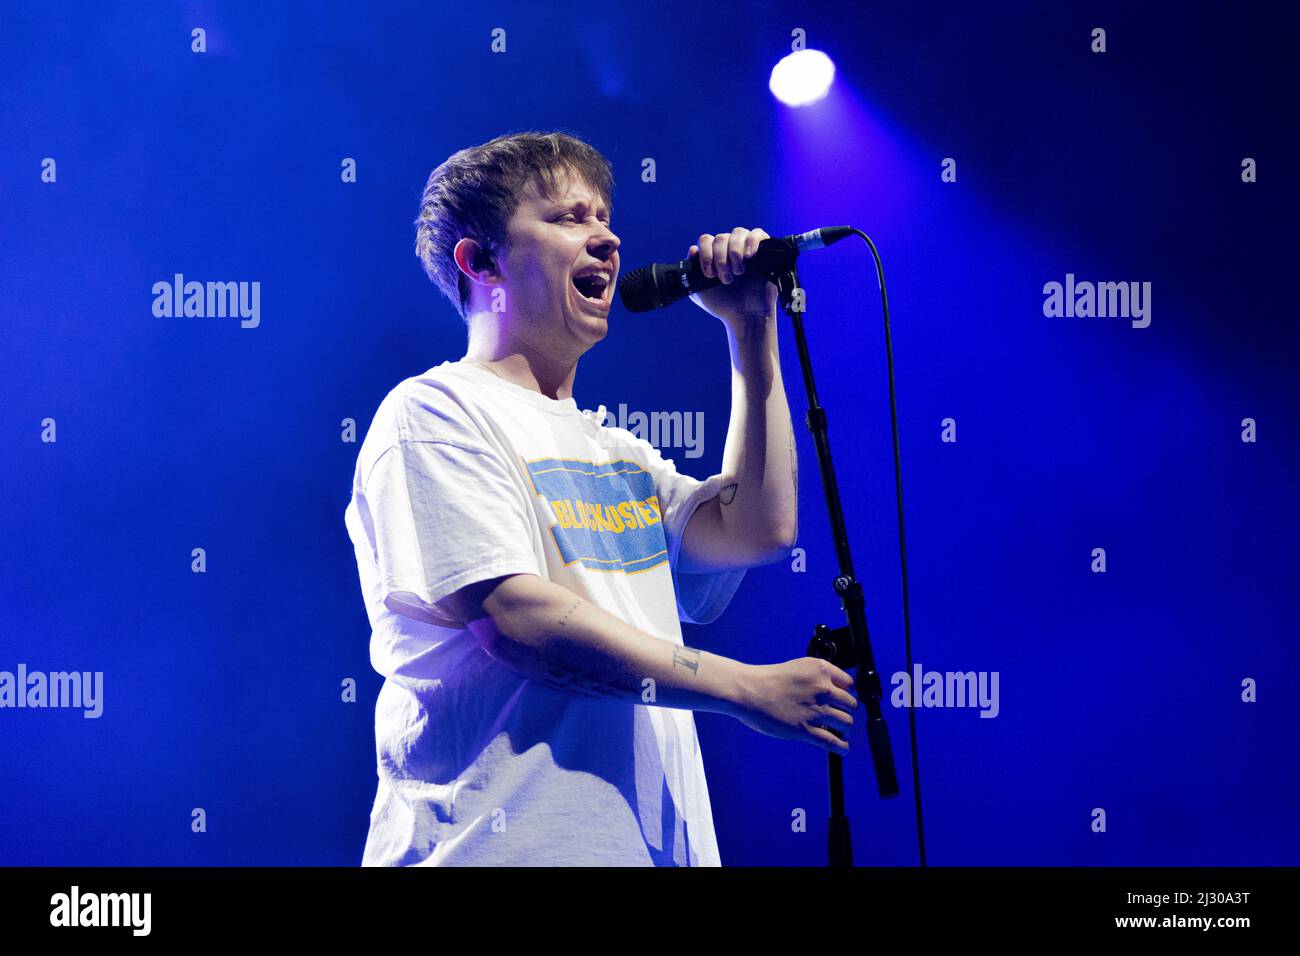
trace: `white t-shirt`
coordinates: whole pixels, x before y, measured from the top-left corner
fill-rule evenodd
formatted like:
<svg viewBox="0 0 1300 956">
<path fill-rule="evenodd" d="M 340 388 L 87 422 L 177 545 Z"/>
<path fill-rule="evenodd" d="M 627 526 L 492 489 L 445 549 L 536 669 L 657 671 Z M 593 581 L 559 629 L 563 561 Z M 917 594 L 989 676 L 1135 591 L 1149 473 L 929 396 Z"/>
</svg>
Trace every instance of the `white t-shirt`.
<svg viewBox="0 0 1300 956">
<path fill-rule="evenodd" d="M 680 620 L 708 624 L 726 609 L 745 569 L 697 575 L 676 572 L 683 531 L 696 506 L 719 492 L 720 474 L 703 482 L 679 472 L 655 447 L 625 429 L 603 426 L 606 410 L 580 411 L 574 399 L 554 400 L 463 360 L 442 364 L 401 383 L 383 400 L 361 446 L 346 520 L 371 625 L 371 665 L 386 678 L 375 706 L 378 784 L 362 865 L 720 865 L 704 771 L 691 711 L 586 697 L 524 678 L 491 658 L 442 600 L 473 581 L 527 572 L 560 584 L 638 628 L 681 646 Z"/>
</svg>

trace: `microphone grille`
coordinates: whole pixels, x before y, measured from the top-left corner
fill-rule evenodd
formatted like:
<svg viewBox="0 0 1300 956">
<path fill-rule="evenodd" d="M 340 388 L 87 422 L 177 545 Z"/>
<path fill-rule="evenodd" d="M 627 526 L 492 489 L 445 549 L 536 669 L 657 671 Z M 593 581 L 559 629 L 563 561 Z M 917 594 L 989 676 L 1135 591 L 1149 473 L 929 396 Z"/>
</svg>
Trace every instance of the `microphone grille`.
<svg viewBox="0 0 1300 956">
<path fill-rule="evenodd" d="M 623 305 L 629 312 L 638 313 L 652 310 L 656 307 L 653 278 L 651 274 L 651 267 L 640 267 L 622 277 L 618 283 L 618 292 Z"/>
</svg>

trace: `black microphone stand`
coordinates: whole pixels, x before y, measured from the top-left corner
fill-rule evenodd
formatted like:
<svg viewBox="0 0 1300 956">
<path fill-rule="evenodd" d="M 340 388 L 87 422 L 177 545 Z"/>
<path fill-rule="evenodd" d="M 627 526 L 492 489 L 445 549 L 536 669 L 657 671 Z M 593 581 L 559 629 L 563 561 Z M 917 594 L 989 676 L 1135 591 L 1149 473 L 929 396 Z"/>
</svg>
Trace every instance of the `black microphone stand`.
<svg viewBox="0 0 1300 956">
<path fill-rule="evenodd" d="M 848 624 L 835 628 L 817 624 L 806 655 L 825 659 L 845 670 L 856 669 L 855 688 L 868 717 L 866 730 L 880 797 L 897 797 L 899 790 L 887 726 L 882 713 L 882 690 L 870 643 L 862 588 L 855 576 L 843 512 L 827 436 L 827 413 L 818 400 L 802 319 L 805 299 L 793 259 L 788 267 L 767 274 L 777 287 L 781 306 L 792 321 L 808 402 L 806 423 L 814 439 L 838 562 L 838 573 L 833 582 Z M 828 864 L 833 867 L 853 866 L 850 825 L 844 804 L 842 756 L 831 752 L 828 756 L 830 811 L 828 834 Z"/>
</svg>

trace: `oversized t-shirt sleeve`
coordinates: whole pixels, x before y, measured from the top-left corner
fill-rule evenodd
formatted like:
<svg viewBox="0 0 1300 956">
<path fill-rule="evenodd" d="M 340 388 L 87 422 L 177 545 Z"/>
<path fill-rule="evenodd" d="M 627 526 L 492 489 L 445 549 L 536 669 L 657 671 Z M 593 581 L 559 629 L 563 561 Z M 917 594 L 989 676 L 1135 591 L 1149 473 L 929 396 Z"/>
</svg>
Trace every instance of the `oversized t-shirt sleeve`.
<svg viewBox="0 0 1300 956">
<path fill-rule="evenodd" d="M 678 472 L 673 462 L 664 458 L 657 448 L 642 439 L 637 440 L 647 448 L 648 462 L 659 500 L 680 618 L 685 623 L 706 624 L 718 618 L 730 603 L 747 569 L 741 568 L 697 574 L 678 571 L 679 556 L 686 527 L 698 506 L 719 493 L 725 476 L 715 474 L 703 481 Z"/>
<path fill-rule="evenodd" d="M 376 563 L 385 604 L 392 610 L 448 626 L 464 626 L 443 599 L 466 585 L 515 572 L 543 575 L 534 547 L 527 499 L 503 456 L 457 422 L 440 423 L 426 415 L 417 429 L 400 428 L 395 442 L 375 461 L 364 488 L 372 519 Z"/>
</svg>

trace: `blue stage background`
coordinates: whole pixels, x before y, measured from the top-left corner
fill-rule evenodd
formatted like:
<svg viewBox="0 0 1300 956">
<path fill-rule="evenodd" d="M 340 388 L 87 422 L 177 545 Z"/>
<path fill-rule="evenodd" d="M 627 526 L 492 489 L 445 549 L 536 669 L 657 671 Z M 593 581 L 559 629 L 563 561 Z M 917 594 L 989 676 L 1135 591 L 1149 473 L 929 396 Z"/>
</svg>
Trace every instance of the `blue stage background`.
<svg viewBox="0 0 1300 956">
<path fill-rule="evenodd" d="M 0 669 L 103 671 L 104 712 L 0 709 L 0 864 L 359 864 L 375 783 L 369 632 L 343 518 L 358 444 L 341 440 L 345 418 L 361 438 L 381 397 L 401 379 L 464 353 L 464 326 L 417 266 L 411 225 L 427 173 L 453 151 L 514 129 L 571 130 L 607 153 L 616 171 L 613 222 L 625 267 L 683 256 L 699 233 L 760 226 L 775 236 L 845 222 L 864 228 L 880 246 L 891 296 L 908 528 L 915 660 L 927 670 L 998 672 L 999 715 L 954 708 L 917 711 L 929 862 L 942 865 L 1300 864 L 1296 414 L 1294 9 L 1278 2 L 1202 12 L 1176 5 L 725 4 L 721 5 L 328 3 L 6 4 L 0 9 L 0 291 L 4 323 Z M 803 260 L 808 332 L 879 667 L 886 679 L 905 666 L 887 390 L 878 294 L 865 247 L 848 242 Z M 608 338 L 584 357 L 574 391 L 580 408 L 703 411 L 704 455 L 664 448 L 681 470 L 703 478 L 719 468 L 730 404 L 727 343 L 720 323 L 686 302 L 648 317 L 615 309 Z M 758 735 L 726 716 L 697 716 L 723 863 L 814 865 L 825 860 L 826 757 L 814 748 Z M 800 558 L 753 570 L 717 624 L 685 627 L 687 643 L 758 664 L 802 655 L 814 623 L 842 621 L 830 584 L 835 566 L 791 330 L 782 317 L 781 359 L 800 447 Z M 914 865 L 917 856 L 906 710 L 886 706 L 903 794 L 878 800 L 859 720 L 845 781 L 859 864 Z M 151 287 L 178 274 L 200 281 L 260 281 L 260 321 L 155 317 Z M 1078 280 L 1152 282 L 1151 323 L 1043 316 L 1043 285 Z M 839 67 L 830 98 L 796 113 L 771 98 L 766 78 L 798 28 Z M 1107 29 L 1107 52 L 1090 52 L 1092 28 Z M 506 28 L 507 52 L 489 50 L 494 27 Z M 1243 158 L 1257 160 L 1258 182 L 1242 182 Z M 206 573 L 191 572 L 192 548 L 206 550 Z M 206 29 L 207 52 L 191 52 L 193 28 Z M 356 183 L 341 181 L 343 158 L 356 159 Z M 944 158 L 956 159 L 957 182 L 940 180 Z M 955 419 L 957 442 L 941 441 L 943 419 Z"/>
</svg>

